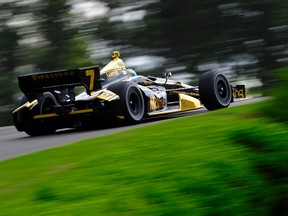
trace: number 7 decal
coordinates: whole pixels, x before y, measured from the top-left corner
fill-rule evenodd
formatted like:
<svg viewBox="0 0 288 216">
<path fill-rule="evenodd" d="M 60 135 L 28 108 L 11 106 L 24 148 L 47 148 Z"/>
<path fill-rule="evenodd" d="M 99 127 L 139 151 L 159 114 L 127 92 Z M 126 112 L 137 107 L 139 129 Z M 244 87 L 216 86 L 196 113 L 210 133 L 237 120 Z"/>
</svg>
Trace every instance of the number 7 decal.
<svg viewBox="0 0 288 216">
<path fill-rule="evenodd" d="M 95 75 L 95 71 L 93 70 L 86 70 L 86 76 L 89 76 L 90 78 L 89 90 L 92 91 L 94 88 L 94 83 Z"/>
</svg>

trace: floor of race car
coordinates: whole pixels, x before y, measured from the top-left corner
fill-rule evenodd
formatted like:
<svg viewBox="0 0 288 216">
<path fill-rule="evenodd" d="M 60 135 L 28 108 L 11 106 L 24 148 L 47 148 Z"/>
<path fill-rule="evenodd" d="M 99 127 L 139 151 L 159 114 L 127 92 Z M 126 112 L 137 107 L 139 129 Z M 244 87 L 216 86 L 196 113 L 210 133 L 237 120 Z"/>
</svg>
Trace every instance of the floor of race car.
<svg viewBox="0 0 288 216">
<path fill-rule="evenodd" d="M 191 111 L 191 110 L 195 110 L 203 108 L 203 106 L 195 108 L 196 109 L 186 110 L 180 110 L 180 107 L 178 106 L 170 106 L 165 110 L 160 110 L 149 113 L 148 112 L 148 116 L 153 116 L 164 115 L 177 113 Z"/>
</svg>

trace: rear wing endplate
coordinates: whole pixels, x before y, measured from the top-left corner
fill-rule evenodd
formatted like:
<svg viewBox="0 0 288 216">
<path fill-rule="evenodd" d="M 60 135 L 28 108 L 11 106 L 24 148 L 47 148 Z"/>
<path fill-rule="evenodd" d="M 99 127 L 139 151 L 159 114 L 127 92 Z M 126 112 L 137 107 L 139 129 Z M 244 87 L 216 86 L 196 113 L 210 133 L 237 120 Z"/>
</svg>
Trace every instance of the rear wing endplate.
<svg viewBox="0 0 288 216">
<path fill-rule="evenodd" d="M 232 91 L 233 97 L 234 99 L 238 98 L 236 99 L 245 99 L 247 96 L 245 85 L 232 85 L 231 88 L 232 86 Z"/>
<path fill-rule="evenodd" d="M 62 70 L 47 72 L 30 74 L 28 75 L 23 75 L 18 77 L 19 87 L 20 89 L 25 95 L 47 91 L 73 88 L 77 86 L 84 86 L 89 95 L 92 91 L 98 90 L 102 88 L 100 76 L 100 68 L 97 66 L 93 66 L 91 67 L 68 70 Z"/>
</svg>

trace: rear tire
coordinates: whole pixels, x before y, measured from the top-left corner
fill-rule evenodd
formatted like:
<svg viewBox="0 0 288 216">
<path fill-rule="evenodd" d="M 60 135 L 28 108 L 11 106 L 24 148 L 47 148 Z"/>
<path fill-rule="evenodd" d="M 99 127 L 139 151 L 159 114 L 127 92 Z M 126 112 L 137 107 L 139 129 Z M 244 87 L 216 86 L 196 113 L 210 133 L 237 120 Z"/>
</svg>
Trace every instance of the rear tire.
<svg viewBox="0 0 288 216">
<path fill-rule="evenodd" d="M 230 85 L 226 77 L 222 74 L 218 72 L 211 71 L 205 73 L 201 75 L 199 82 L 199 87 L 200 99 L 204 106 L 209 110 L 214 110 L 224 108 L 229 106 L 231 101 L 232 95 L 232 93 Z"/>
<path fill-rule="evenodd" d="M 124 115 L 124 120 L 128 123 L 137 123 L 141 122 L 145 114 L 145 105 L 143 96 L 141 91 L 137 85 L 133 82 L 127 82 L 123 81 L 125 82 L 120 82 L 112 85 L 108 87 L 108 89 L 118 95 L 120 98 L 118 105 L 114 104 L 111 104 L 111 110 L 115 115 L 120 114 Z"/>
<path fill-rule="evenodd" d="M 26 122 L 24 131 L 29 135 L 32 136 L 37 136 L 51 134 L 55 132 L 57 128 L 54 122 L 47 119 L 41 119 L 37 120 L 30 118 Z M 44 92 L 42 97 L 38 100 L 38 105 L 32 109 L 31 114 L 34 115 L 41 115 L 51 113 L 53 112 L 52 107 L 58 103 L 55 97 L 52 93 L 48 92 Z"/>
<path fill-rule="evenodd" d="M 20 110 L 19 112 L 13 113 L 13 121 L 14 125 L 18 131 L 24 131 L 26 127 L 26 123 L 29 115 L 27 110 Z M 23 105 L 27 102 L 28 102 L 28 100 L 26 96 L 23 96 L 19 104 L 19 107 Z"/>
</svg>

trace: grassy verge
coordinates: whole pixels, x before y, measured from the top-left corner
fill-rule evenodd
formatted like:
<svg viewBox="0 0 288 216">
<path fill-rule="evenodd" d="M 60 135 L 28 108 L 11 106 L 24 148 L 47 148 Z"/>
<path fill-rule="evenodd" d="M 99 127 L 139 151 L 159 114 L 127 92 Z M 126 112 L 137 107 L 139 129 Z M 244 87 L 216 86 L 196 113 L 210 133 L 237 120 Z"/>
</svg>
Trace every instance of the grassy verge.
<svg viewBox="0 0 288 216">
<path fill-rule="evenodd" d="M 288 108 L 287 110 L 288 104 L 288 99 L 287 101 L 288 94 L 287 90 L 288 80 L 288 66 L 287 68 L 283 68 L 273 71 L 274 75 L 275 73 L 277 77 L 277 84 L 274 88 L 265 91 L 265 94 L 267 94 L 273 97 L 273 98 L 270 104 L 267 104 L 267 106 L 264 106 L 262 110 L 265 115 L 273 118 L 278 121 L 288 123 Z"/>
<path fill-rule="evenodd" d="M 103 137 L 80 142 L 74 144 L 29 155 L 0 163 L 0 215 L 133 215 L 252 215 L 287 215 L 288 211 L 287 206 L 288 195 L 287 146 L 288 137 L 286 125 L 274 122 L 261 116 L 258 112 L 263 103 L 221 110 L 201 115 L 175 119 L 140 128 Z"/>
</svg>

